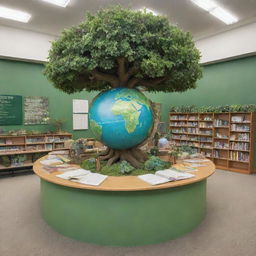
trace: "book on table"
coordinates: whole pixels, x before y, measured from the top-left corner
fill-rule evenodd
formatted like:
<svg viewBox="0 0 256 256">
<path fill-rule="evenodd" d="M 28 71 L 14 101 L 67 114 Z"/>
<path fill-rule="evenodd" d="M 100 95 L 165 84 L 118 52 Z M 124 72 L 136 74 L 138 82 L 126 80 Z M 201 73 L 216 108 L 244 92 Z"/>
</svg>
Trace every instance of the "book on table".
<svg viewBox="0 0 256 256">
<path fill-rule="evenodd" d="M 138 178 L 152 185 L 157 185 L 173 181 L 179 181 L 177 180 L 187 179 L 195 177 L 195 175 L 193 174 L 175 170 L 176 169 L 167 169 L 163 170 L 160 170 L 155 172 L 155 174 L 149 174 L 139 175 Z"/>
<path fill-rule="evenodd" d="M 72 181 L 87 185 L 97 186 L 101 184 L 108 176 L 97 173 L 92 173 L 91 171 L 83 169 L 78 169 L 66 172 L 55 176 L 63 179 Z"/>
</svg>

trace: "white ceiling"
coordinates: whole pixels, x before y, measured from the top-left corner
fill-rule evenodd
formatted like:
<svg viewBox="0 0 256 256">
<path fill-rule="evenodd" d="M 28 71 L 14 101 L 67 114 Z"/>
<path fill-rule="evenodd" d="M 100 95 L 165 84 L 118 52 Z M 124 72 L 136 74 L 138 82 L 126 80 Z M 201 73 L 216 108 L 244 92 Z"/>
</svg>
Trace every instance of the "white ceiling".
<svg viewBox="0 0 256 256">
<path fill-rule="evenodd" d="M 256 0 L 215 0 L 221 6 L 230 10 L 233 14 L 239 18 L 239 22 L 228 26 L 207 13 L 207 12 L 193 4 L 190 0 L 71 0 L 71 2 L 67 8 L 58 7 L 39 0 L 0 0 L 0 5 L 25 11 L 31 13 L 32 17 L 29 23 L 21 23 L 0 18 L 0 25 L 4 25 L 31 30 L 57 36 L 65 28 L 78 24 L 82 21 L 86 11 L 96 12 L 100 7 L 106 7 L 110 5 L 119 4 L 123 6 L 130 7 L 134 9 L 144 7 L 153 9 L 162 14 L 167 15 L 171 22 L 177 24 L 185 30 L 191 32 L 196 39 L 215 34 L 239 26 L 256 21 Z"/>
</svg>

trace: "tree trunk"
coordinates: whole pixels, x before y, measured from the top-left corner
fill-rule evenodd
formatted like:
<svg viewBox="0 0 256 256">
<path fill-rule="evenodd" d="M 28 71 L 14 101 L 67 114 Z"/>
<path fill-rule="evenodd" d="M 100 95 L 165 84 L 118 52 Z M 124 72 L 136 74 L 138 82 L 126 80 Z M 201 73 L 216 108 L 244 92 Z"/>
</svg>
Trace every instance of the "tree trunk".
<svg viewBox="0 0 256 256">
<path fill-rule="evenodd" d="M 160 119 L 160 111 L 156 104 L 152 102 L 151 101 L 151 105 L 153 112 L 154 123 L 149 136 L 141 143 L 135 147 L 125 150 L 120 150 L 108 148 L 105 152 L 101 153 L 100 160 L 107 160 L 107 165 L 109 166 L 120 160 L 124 160 L 130 163 L 133 167 L 138 168 L 142 168 L 145 161 L 148 159 L 147 154 L 139 148 L 143 146 L 151 140 L 152 140 L 157 129 L 158 124 Z"/>
</svg>

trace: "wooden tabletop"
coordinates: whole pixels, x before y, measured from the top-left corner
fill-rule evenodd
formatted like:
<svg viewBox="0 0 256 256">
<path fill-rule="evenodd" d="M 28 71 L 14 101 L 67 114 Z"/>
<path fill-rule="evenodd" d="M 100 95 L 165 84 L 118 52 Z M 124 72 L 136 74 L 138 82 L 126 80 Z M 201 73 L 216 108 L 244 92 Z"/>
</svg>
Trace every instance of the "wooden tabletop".
<svg viewBox="0 0 256 256">
<path fill-rule="evenodd" d="M 156 190 L 161 189 L 172 188 L 186 185 L 198 182 L 207 178 L 213 174 L 215 170 L 215 165 L 210 161 L 201 163 L 206 166 L 203 167 L 197 167 L 198 171 L 189 172 L 195 174 L 194 178 L 172 182 L 167 183 L 159 185 L 151 185 L 141 180 L 136 176 L 110 176 L 102 183 L 98 186 L 94 186 L 86 185 L 66 180 L 56 177 L 56 175 L 63 172 L 57 171 L 50 173 L 48 171 L 44 170 L 40 162 L 44 158 L 39 159 L 34 163 L 33 168 L 34 172 L 41 178 L 49 182 L 64 186 L 69 187 L 80 189 L 92 190 L 107 191 L 133 191 Z M 177 167 L 181 164 L 173 165 Z"/>
</svg>

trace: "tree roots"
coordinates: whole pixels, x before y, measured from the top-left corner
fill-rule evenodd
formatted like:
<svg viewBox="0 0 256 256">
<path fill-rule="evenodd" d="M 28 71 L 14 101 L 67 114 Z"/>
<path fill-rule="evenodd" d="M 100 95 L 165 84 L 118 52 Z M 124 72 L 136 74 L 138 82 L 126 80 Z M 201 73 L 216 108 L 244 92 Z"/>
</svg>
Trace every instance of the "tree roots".
<svg viewBox="0 0 256 256">
<path fill-rule="evenodd" d="M 148 158 L 147 156 L 143 151 L 138 148 L 134 148 L 125 150 L 117 150 L 108 148 L 107 150 L 100 155 L 100 160 L 107 160 L 107 165 L 109 166 L 116 162 L 120 160 L 124 160 L 130 163 L 133 167 L 137 168 L 141 168 L 143 164 Z"/>
</svg>

